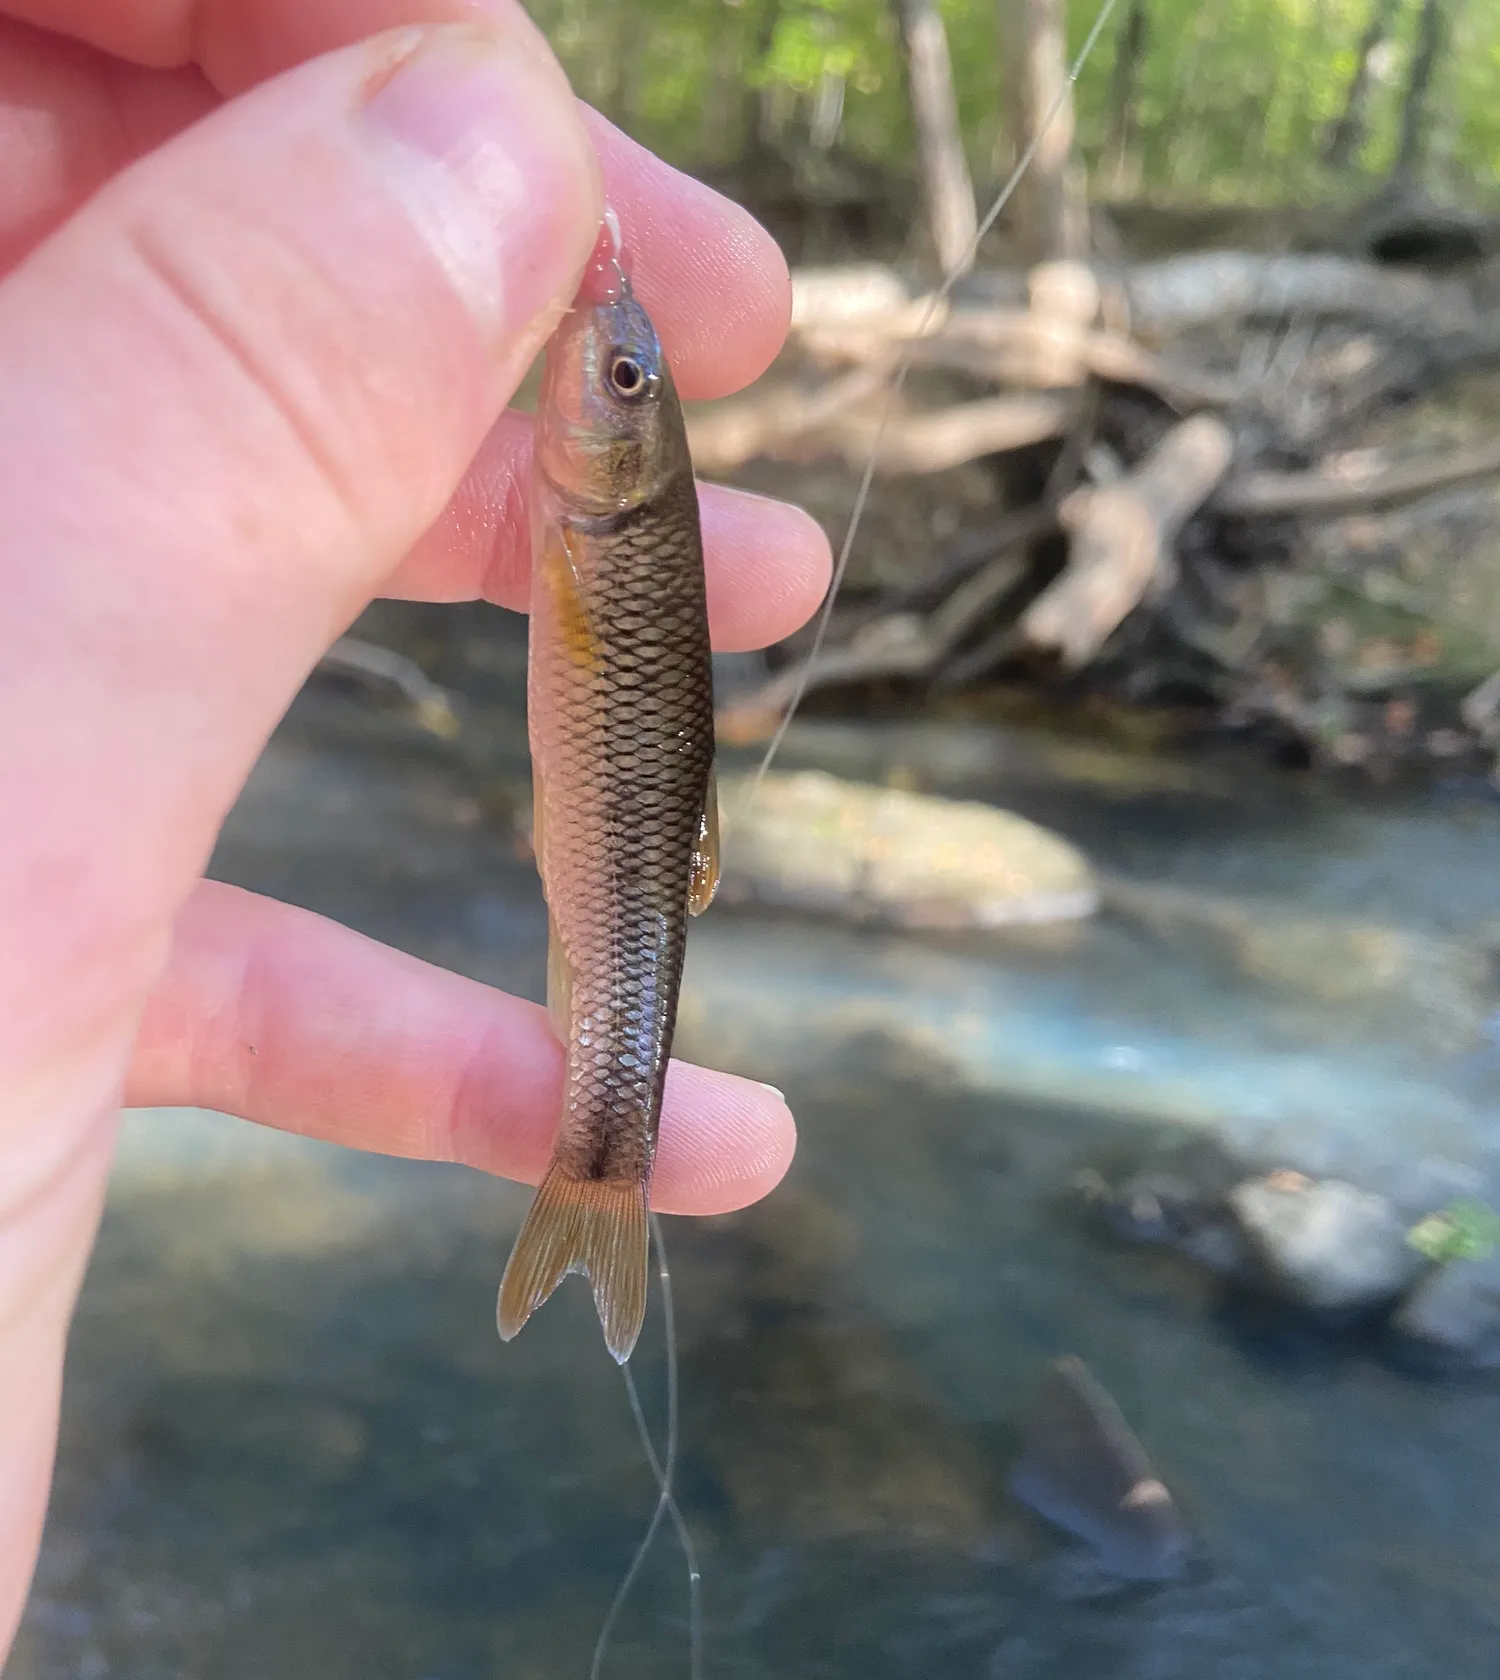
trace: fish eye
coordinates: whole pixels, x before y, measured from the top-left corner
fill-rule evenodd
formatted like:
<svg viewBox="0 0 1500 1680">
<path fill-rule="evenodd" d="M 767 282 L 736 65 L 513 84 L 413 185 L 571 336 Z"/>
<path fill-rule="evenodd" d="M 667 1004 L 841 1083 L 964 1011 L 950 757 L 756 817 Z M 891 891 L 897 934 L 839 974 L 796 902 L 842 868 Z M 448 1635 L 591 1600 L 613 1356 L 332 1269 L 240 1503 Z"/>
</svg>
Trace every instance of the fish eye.
<svg viewBox="0 0 1500 1680">
<path fill-rule="evenodd" d="M 626 354 L 618 354 L 611 361 L 608 372 L 610 386 L 617 396 L 627 400 L 638 398 L 647 390 L 649 383 L 648 375 L 638 360 Z"/>
</svg>

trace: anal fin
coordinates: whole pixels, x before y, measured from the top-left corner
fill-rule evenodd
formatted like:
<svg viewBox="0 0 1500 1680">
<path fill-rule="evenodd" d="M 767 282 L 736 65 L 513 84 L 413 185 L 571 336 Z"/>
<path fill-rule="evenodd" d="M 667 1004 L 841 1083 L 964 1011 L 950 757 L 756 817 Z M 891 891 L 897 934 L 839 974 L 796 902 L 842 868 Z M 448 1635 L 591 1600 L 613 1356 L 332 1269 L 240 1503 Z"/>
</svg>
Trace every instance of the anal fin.
<svg viewBox="0 0 1500 1680">
<path fill-rule="evenodd" d="M 621 1365 L 631 1356 L 644 1320 L 648 1278 L 647 1198 L 644 1183 L 630 1179 L 576 1179 L 554 1161 L 543 1179 L 514 1246 L 501 1283 L 496 1320 L 502 1340 L 510 1341 L 568 1273 L 581 1272 L 588 1276 L 607 1347 Z"/>
<path fill-rule="evenodd" d="M 717 892 L 720 875 L 720 827 L 716 772 L 710 769 L 703 813 L 700 818 L 699 834 L 694 846 L 688 904 L 689 913 L 696 916 L 708 908 Z"/>
</svg>

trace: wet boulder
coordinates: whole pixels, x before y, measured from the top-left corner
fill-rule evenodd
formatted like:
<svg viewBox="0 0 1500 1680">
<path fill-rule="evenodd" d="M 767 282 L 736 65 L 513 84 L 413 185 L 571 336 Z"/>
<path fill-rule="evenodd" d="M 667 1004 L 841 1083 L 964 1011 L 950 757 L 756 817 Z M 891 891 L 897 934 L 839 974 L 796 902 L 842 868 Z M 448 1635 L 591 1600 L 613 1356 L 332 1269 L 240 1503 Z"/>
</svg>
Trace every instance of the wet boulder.
<svg viewBox="0 0 1500 1680">
<path fill-rule="evenodd" d="M 991 1490 L 986 1462 L 974 1436 L 892 1334 L 849 1297 L 847 1280 L 860 1264 L 858 1227 L 838 1204 L 805 1185 L 789 1185 L 768 1201 L 706 1223 L 712 1229 L 677 1232 L 674 1255 L 685 1329 L 684 1388 L 705 1417 L 724 1420 L 697 1437 L 701 1468 L 715 1480 L 741 1532 L 776 1546 L 856 1541 L 941 1551 L 971 1552 L 983 1543 L 991 1527 Z"/>
<path fill-rule="evenodd" d="M 1106 906 L 1145 932 L 1193 956 L 1220 964 L 1271 996 L 1381 1030 L 1418 1036 L 1437 1051 L 1462 1052 L 1476 1047 L 1497 1004 L 1494 955 L 1483 937 L 1442 937 L 1348 916 L 1310 913 L 1303 905 L 1290 910 L 1274 903 L 1124 879 L 1106 882 Z"/>
<path fill-rule="evenodd" d="M 1172 1169 L 1146 1168 L 1113 1185 L 1092 1171 L 1079 1176 L 1073 1187 L 1112 1235 L 1126 1242 L 1170 1247 L 1213 1271 L 1228 1276 L 1240 1276 L 1247 1263 L 1245 1242 L 1221 1192 Z"/>
<path fill-rule="evenodd" d="M 1166 1581 L 1181 1577 L 1187 1565 L 1192 1537 L 1170 1493 L 1115 1402 L 1080 1359 L 1070 1356 L 1055 1360 L 1022 1422 L 1022 1451 L 1010 1473 L 1009 1485 L 1015 1497 L 1059 1528 L 1084 1541 L 1107 1572 L 1135 1581 Z"/>
<path fill-rule="evenodd" d="M 1395 1353 L 1405 1361 L 1441 1371 L 1471 1371 L 1500 1369 L 1500 1254 L 1492 1253 L 1483 1257 L 1455 1259 L 1419 1281 L 1394 1315 L 1389 1329 Z"/>
<path fill-rule="evenodd" d="M 994 807 L 846 781 L 818 771 L 766 777 L 752 795 L 750 778 L 724 780 L 721 802 L 725 829 L 722 892 L 727 901 L 758 902 L 833 914 L 847 920 L 926 928 L 988 928 L 1077 919 L 1091 915 L 1098 906 L 1098 890 L 1088 863 L 1073 846 L 1032 822 Z"/>
<path fill-rule="evenodd" d="M 1230 1205 L 1266 1283 L 1298 1304 L 1325 1313 L 1355 1312 L 1383 1306 L 1397 1298 L 1419 1278 L 1430 1262 L 1407 1242 L 1407 1229 L 1386 1198 L 1338 1179 L 1313 1180 L 1292 1172 L 1278 1172 L 1241 1182 L 1230 1194 Z"/>
</svg>

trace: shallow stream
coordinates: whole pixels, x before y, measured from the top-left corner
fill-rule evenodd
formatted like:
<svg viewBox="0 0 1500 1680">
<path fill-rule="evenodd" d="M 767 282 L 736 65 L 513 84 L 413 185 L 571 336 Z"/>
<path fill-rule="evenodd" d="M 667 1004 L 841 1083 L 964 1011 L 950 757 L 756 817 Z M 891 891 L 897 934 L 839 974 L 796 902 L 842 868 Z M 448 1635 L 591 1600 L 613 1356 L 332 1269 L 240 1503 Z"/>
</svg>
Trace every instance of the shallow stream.
<svg viewBox="0 0 1500 1680">
<path fill-rule="evenodd" d="M 1220 760 L 1184 765 L 966 727 L 804 725 L 792 760 L 1009 804 L 1077 841 L 1104 874 L 1106 909 L 1091 923 L 1003 936 L 917 939 L 728 909 L 695 926 L 680 1051 L 782 1085 L 800 1119 L 802 1148 L 786 1186 L 744 1215 L 668 1227 L 684 1350 L 683 1502 L 704 1554 L 710 1674 L 736 1680 L 1240 1680 L 1434 1680 L 1491 1673 L 1500 1631 L 1500 1387 L 1424 1380 L 1392 1367 L 1360 1336 L 1329 1337 L 1235 1299 L 1176 1256 L 1112 1243 L 1082 1219 L 1066 1188 L 1079 1168 L 1136 1160 L 1190 1134 L 1244 1157 L 1354 1176 L 1414 1213 L 1446 1196 L 1500 1191 L 1500 1045 L 1487 944 L 1500 925 L 1500 805 L 1473 789 L 1374 803 Z M 506 1349 L 493 1330 L 494 1285 L 529 1192 L 459 1169 L 352 1156 L 214 1116 L 133 1114 L 72 1342 L 56 1498 L 35 1593 L 6 1680 L 561 1680 L 586 1673 L 592 1638 L 652 1502 L 622 1387 L 575 1284 Z M 545 935 L 540 893 L 506 816 L 525 793 L 516 640 L 446 643 L 437 672 L 471 694 L 464 734 L 451 746 L 326 692 L 299 701 L 229 824 L 214 873 L 310 905 L 439 962 L 539 996 Z M 1183 1583 L 1122 1589 L 1004 1494 L 1016 1422 L 1049 1356 L 1078 1353 L 1114 1394 L 1200 1533 L 1203 1556 Z M 608 1675 L 686 1675 L 683 1570 L 664 1540 L 623 1623 Z M 661 1415 L 661 1354 L 654 1320 L 635 1360 L 652 1416 Z"/>
</svg>

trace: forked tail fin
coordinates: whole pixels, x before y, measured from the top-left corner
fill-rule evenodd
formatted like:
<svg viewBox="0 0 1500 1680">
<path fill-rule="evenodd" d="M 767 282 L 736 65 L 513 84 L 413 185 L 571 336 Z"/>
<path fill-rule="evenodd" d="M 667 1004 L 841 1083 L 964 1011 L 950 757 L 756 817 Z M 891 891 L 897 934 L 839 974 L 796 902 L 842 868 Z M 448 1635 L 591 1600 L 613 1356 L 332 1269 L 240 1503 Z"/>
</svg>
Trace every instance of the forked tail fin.
<svg viewBox="0 0 1500 1680">
<path fill-rule="evenodd" d="M 575 1178 L 554 1161 L 545 1175 L 515 1243 L 500 1286 L 496 1320 L 502 1340 L 511 1340 L 569 1272 L 582 1272 L 589 1278 L 607 1347 L 621 1365 L 630 1357 L 643 1324 L 647 1293 L 648 1237 L 646 1185 L 636 1180 Z"/>
</svg>

